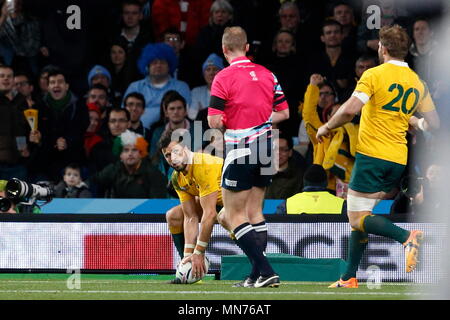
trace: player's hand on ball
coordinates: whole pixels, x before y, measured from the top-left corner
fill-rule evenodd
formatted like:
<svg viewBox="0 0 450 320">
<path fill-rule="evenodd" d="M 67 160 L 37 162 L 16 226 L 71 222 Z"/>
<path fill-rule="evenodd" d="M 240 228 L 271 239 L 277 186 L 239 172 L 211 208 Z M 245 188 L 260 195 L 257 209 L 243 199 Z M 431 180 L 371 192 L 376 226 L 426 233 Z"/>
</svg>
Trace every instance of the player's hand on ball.
<svg viewBox="0 0 450 320">
<path fill-rule="evenodd" d="M 191 260 L 192 254 L 188 255 L 190 256 L 185 256 L 181 261 L 180 263 L 183 264 L 187 264 L 185 263 L 191 262 Z"/>
<path fill-rule="evenodd" d="M 204 275 L 206 271 L 205 265 L 204 262 L 204 255 L 202 254 L 194 254 L 190 256 L 192 265 L 192 272 L 195 278 L 202 278 Z"/>
</svg>

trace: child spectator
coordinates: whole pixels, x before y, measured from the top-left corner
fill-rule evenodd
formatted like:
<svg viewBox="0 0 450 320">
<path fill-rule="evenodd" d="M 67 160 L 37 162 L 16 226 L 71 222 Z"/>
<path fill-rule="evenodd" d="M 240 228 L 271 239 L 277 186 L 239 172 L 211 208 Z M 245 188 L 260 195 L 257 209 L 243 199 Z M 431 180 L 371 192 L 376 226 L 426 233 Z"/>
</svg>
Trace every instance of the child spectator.
<svg viewBox="0 0 450 320">
<path fill-rule="evenodd" d="M 70 164 L 65 167 L 63 180 L 55 186 L 55 198 L 90 198 L 93 196 L 89 190 L 87 185 L 82 181 L 81 176 L 81 171 L 80 167 L 76 164 Z"/>
</svg>

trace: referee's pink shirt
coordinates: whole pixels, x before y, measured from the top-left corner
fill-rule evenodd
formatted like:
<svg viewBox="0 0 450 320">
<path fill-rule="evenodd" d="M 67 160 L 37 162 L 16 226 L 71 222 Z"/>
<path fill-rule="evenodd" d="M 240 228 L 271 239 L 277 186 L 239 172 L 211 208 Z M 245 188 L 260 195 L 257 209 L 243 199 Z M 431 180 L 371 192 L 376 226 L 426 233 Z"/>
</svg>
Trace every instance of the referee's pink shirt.
<svg viewBox="0 0 450 320">
<path fill-rule="evenodd" d="M 228 67 L 220 71 L 215 77 L 212 84 L 211 95 L 217 97 L 226 101 L 224 111 L 216 109 L 212 106 L 208 108 L 208 115 L 225 114 L 225 127 L 232 130 L 253 128 L 269 121 L 272 111 L 280 111 L 288 108 L 284 94 L 274 74 L 264 67 L 251 62 L 247 57 L 243 56 L 234 59 Z"/>
</svg>

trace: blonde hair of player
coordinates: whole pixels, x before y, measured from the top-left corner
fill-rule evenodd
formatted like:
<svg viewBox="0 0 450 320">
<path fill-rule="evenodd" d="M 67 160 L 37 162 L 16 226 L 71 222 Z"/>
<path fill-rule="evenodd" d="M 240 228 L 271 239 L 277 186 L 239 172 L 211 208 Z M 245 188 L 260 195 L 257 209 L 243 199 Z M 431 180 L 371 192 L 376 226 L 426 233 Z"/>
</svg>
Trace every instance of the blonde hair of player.
<svg viewBox="0 0 450 320">
<path fill-rule="evenodd" d="M 381 45 L 386 49 L 389 56 L 393 58 L 403 60 L 406 56 L 408 52 L 410 44 L 410 39 L 405 29 L 398 25 L 391 26 L 385 26 L 380 29 L 379 36 L 379 40 Z"/>
</svg>

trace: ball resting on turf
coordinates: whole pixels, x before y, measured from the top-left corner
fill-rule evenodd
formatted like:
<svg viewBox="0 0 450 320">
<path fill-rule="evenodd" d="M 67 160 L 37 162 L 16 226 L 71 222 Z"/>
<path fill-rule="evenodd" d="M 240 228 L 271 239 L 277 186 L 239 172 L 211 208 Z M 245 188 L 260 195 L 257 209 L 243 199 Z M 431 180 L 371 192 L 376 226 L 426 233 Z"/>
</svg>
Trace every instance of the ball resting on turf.
<svg viewBox="0 0 450 320">
<path fill-rule="evenodd" d="M 204 276 L 202 277 L 194 277 L 192 273 L 192 266 L 191 262 L 188 262 L 182 265 L 181 262 L 177 265 L 176 274 L 176 278 L 180 279 L 181 283 L 186 284 L 192 284 L 201 280 Z M 209 269 L 209 260 L 205 255 L 205 259 L 204 261 L 206 270 L 205 274 L 205 276 Z"/>
</svg>

